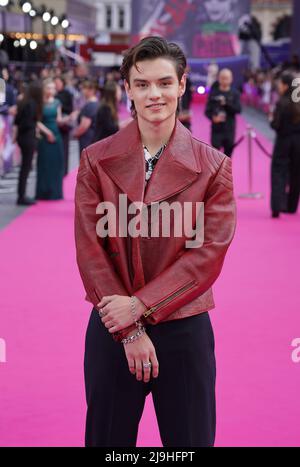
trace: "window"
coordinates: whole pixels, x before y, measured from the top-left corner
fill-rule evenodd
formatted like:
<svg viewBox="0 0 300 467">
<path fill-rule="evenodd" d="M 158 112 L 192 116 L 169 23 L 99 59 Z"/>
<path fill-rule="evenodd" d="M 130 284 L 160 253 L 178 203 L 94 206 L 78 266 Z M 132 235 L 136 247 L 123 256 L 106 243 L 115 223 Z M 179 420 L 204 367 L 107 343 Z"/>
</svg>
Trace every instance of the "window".
<svg viewBox="0 0 300 467">
<path fill-rule="evenodd" d="M 106 5 L 106 27 L 107 29 L 111 29 L 112 25 L 112 9 L 111 5 Z"/>
<path fill-rule="evenodd" d="M 125 25 L 125 11 L 123 6 L 119 6 L 118 9 L 118 21 L 119 29 L 124 29 Z"/>
</svg>

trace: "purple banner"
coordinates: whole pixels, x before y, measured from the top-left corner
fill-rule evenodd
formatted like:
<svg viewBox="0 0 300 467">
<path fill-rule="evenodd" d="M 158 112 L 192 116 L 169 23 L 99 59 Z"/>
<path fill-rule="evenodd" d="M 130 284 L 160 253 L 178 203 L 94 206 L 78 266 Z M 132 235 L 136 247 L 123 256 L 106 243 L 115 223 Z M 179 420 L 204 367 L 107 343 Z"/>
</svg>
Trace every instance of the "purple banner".
<svg viewBox="0 0 300 467">
<path fill-rule="evenodd" d="M 238 27 L 239 21 L 243 15 L 250 14 L 250 0 L 133 0 L 132 9 L 132 39 L 135 44 L 140 38 L 150 35 L 159 35 L 180 45 L 189 58 L 208 59 L 223 57 L 233 57 L 239 55 L 241 51 L 238 35 Z"/>
<path fill-rule="evenodd" d="M 68 0 L 67 4 L 66 13 L 68 18 L 70 22 L 70 26 L 67 33 L 78 34 L 82 34 L 88 36 L 94 36 L 96 32 L 96 26 L 97 12 L 96 7 L 82 3 L 82 2 L 74 0 Z"/>
<path fill-rule="evenodd" d="M 69 35 L 70 34 L 80 34 L 88 36 L 92 36 L 95 35 L 96 31 L 96 26 L 95 22 L 82 21 L 75 18 L 71 15 L 69 15 L 68 18 L 70 22 L 70 26 L 68 30 Z"/>
<path fill-rule="evenodd" d="M 233 74 L 234 84 L 237 88 L 241 88 L 243 81 L 243 72 L 248 68 L 249 64 L 249 57 L 246 55 L 242 55 L 235 57 L 230 57 L 216 60 L 215 64 L 217 67 L 217 71 L 223 68 L 230 68 Z M 205 88 L 209 88 L 213 84 L 208 82 L 208 71 L 212 64 L 212 60 L 200 59 L 189 59 L 188 62 L 191 70 L 190 73 L 190 77 L 194 85 L 197 87 L 200 85 Z"/>
<path fill-rule="evenodd" d="M 1 23 L 0 21 L 1 27 L 1 32 L 26 32 L 25 29 L 25 23 L 24 19 L 25 15 L 9 12 L 3 11 L 0 13 Z"/>
</svg>

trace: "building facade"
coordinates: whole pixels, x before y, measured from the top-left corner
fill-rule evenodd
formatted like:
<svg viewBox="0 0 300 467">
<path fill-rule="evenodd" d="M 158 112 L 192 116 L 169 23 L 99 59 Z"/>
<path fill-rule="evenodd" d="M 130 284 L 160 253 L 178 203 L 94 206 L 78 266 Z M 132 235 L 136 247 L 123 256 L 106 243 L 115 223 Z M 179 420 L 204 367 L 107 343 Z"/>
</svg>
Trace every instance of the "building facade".
<svg viewBox="0 0 300 467">
<path fill-rule="evenodd" d="M 251 3 L 252 15 L 257 19 L 261 26 L 262 32 L 262 42 L 267 43 L 272 42 L 274 39 L 273 35 L 275 31 L 276 27 L 280 21 L 284 21 L 289 18 L 292 18 L 293 8 L 293 0 L 271 0 L 267 1 L 261 0 L 252 0 Z"/>
<path fill-rule="evenodd" d="M 92 61 L 95 65 L 110 66 L 119 66 L 123 58 L 122 53 L 128 46 L 130 41 L 131 25 L 131 0 L 94 0 L 93 4 L 97 10 L 96 19 L 96 33 L 95 38 L 91 38 L 86 45 L 81 47 L 81 52 L 86 59 Z"/>
<path fill-rule="evenodd" d="M 130 34 L 131 28 L 131 0 L 103 0 L 105 1 L 96 0 L 95 5 L 97 9 L 97 31 L 100 33 L 105 33 L 122 35 L 122 34 L 126 35 Z"/>
</svg>

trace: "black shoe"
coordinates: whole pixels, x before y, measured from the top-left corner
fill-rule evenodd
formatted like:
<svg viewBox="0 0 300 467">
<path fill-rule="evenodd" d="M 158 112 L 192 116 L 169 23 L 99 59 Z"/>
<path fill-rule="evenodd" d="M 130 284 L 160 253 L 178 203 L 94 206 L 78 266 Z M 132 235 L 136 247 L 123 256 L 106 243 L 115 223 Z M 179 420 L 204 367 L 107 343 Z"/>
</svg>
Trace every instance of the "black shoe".
<svg viewBox="0 0 300 467">
<path fill-rule="evenodd" d="M 278 211 L 272 211 L 272 218 L 278 218 L 280 216 L 280 212 Z"/>
<path fill-rule="evenodd" d="M 17 205 L 28 206 L 30 206 L 36 204 L 36 201 L 32 198 L 25 197 L 23 198 L 19 198 L 17 201 Z"/>
<path fill-rule="evenodd" d="M 283 213 L 290 214 L 295 214 L 296 212 L 296 210 L 286 209 L 282 211 Z"/>
</svg>

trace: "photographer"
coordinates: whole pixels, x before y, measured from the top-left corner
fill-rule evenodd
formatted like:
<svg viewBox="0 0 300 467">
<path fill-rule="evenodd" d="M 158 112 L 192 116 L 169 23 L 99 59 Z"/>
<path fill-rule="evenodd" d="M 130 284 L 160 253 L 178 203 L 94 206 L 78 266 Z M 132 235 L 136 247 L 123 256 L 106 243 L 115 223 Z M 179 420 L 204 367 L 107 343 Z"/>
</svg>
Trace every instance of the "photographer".
<svg viewBox="0 0 300 467">
<path fill-rule="evenodd" d="M 281 212 L 295 214 L 298 208 L 300 191 L 300 103 L 294 101 L 292 96 L 294 89 L 293 83 L 295 76 L 289 72 L 284 72 L 281 76 L 278 82 L 278 90 L 280 97 L 275 109 L 274 114 L 269 116 L 271 126 L 276 132 L 276 139 L 273 151 L 271 170 L 271 200 L 272 218 L 278 218 Z"/>
<path fill-rule="evenodd" d="M 205 114 L 212 122 L 211 133 L 211 143 L 215 148 L 219 150 L 223 148 L 225 154 L 229 157 L 231 157 L 234 146 L 236 124 L 235 119 L 236 114 L 241 112 L 240 95 L 238 91 L 232 88 L 232 80 L 233 82 L 232 72 L 228 69 L 221 69 L 218 80 L 213 86 L 209 95 L 206 107 Z"/>
</svg>

